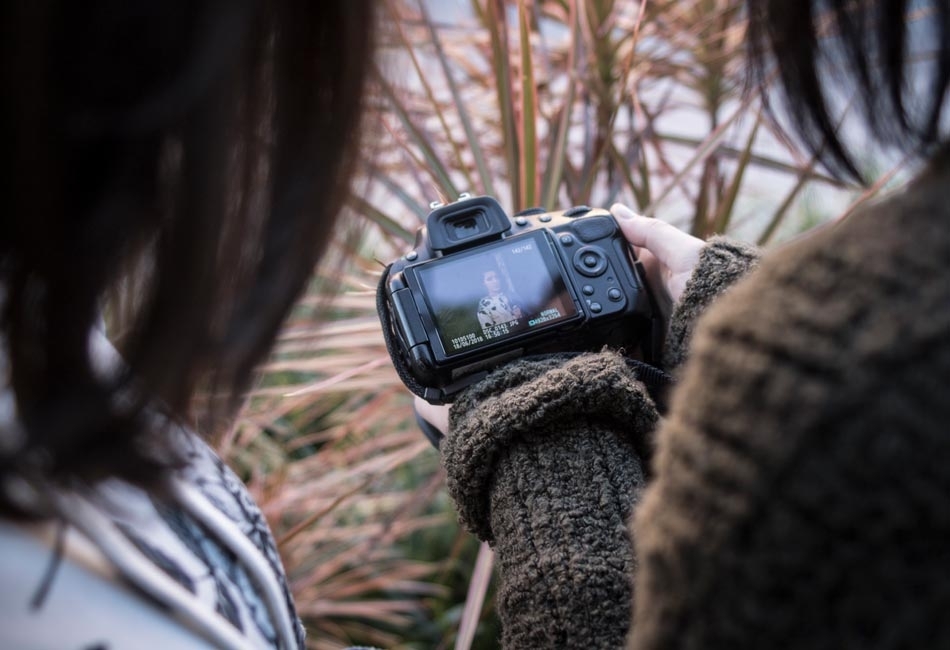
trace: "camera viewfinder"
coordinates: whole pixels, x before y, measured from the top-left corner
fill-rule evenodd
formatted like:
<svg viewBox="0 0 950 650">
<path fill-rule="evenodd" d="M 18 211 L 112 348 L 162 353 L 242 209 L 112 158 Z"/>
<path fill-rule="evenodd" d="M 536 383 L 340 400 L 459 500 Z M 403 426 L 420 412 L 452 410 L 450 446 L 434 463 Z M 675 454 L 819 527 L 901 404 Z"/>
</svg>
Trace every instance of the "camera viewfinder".
<svg viewBox="0 0 950 650">
<path fill-rule="evenodd" d="M 510 221 L 504 211 L 495 199 L 488 197 L 475 197 L 440 207 L 429 214 L 427 218 L 427 228 L 429 240 L 433 251 L 444 253 L 501 238 L 511 227 Z"/>
</svg>

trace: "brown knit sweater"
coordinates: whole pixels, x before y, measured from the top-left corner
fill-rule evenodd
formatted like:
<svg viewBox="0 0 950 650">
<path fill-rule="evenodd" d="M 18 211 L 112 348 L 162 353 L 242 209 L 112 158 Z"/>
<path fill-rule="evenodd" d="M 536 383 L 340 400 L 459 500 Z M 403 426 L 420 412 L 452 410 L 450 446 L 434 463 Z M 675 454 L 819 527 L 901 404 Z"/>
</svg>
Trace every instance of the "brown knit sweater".
<svg viewBox="0 0 950 650">
<path fill-rule="evenodd" d="M 468 392 L 452 409 L 452 429 L 444 444 L 445 465 L 462 520 L 498 552 L 501 584 L 499 603 L 508 648 L 596 647 L 669 648 L 879 648 L 950 647 L 950 300 L 950 209 L 945 200 L 950 165 L 940 160 L 905 192 L 779 251 L 713 305 L 690 336 L 698 314 L 755 259 L 747 250 L 720 240 L 707 247 L 671 324 L 669 362 L 686 361 L 667 417 L 658 430 L 651 480 L 634 519 L 635 557 L 616 523 L 637 503 L 643 479 L 642 463 L 657 413 L 638 382 L 616 356 L 603 352 L 567 362 L 521 363 L 505 368 Z M 634 580 L 636 594 L 632 627 L 627 614 Z"/>
</svg>

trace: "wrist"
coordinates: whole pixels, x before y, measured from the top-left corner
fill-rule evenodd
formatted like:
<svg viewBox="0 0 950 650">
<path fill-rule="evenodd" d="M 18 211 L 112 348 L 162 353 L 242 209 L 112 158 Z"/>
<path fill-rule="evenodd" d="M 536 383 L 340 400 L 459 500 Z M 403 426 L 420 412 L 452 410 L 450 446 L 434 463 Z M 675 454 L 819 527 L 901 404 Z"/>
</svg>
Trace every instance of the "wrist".
<svg viewBox="0 0 950 650">
<path fill-rule="evenodd" d="M 638 456 L 643 456 L 658 418 L 655 406 L 644 388 L 619 354 L 603 352 L 581 355 L 566 361 L 556 356 L 538 360 L 521 360 L 494 372 L 481 382 L 461 393 L 450 411 L 450 431 L 442 445 L 443 463 L 446 469 L 448 490 L 456 503 L 462 523 L 482 540 L 494 541 L 490 519 L 490 489 L 495 479 L 498 463 L 516 446 L 531 445 L 550 436 L 553 430 L 566 431 L 575 436 L 604 435 L 617 437 Z"/>
<path fill-rule="evenodd" d="M 663 367 L 672 372 L 685 361 L 695 324 L 711 303 L 743 276 L 757 266 L 760 254 L 755 246 L 724 237 L 711 238 L 700 253 L 699 260 L 684 288 L 682 295 L 672 310 L 663 357 Z"/>
</svg>

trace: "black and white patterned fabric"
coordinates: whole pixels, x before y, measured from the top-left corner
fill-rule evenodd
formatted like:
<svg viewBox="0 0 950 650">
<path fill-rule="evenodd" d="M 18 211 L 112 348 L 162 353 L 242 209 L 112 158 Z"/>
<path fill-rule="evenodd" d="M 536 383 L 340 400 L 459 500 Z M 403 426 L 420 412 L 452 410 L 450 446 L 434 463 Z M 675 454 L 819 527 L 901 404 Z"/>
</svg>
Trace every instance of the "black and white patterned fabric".
<svg viewBox="0 0 950 650">
<path fill-rule="evenodd" d="M 241 481 L 200 438 L 188 430 L 177 428 L 170 432 L 188 462 L 171 478 L 171 498 L 159 499 L 141 489 L 119 480 L 108 480 L 89 490 L 55 494 L 62 520 L 29 524 L 0 520 L 0 575 L 4 576 L 4 589 L 0 591 L 0 648 L 103 648 L 202 647 L 291 650 L 304 648 L 304 628 L 298 619 L 277 548 L 266 520 Z M 0 353 L 0 439 L 17 434 L 16 417 Z"/>
<path fill-rule="evenodd" d="M 194 485 L 209 502 L 228 517 L 238 529 L 254 546 L 266 563 L 266 568 L 279 582 L 282 600 L 292 621 L 295 640 L 299 648 L 304 646 L 304 628 L 297 615 L 276 544 L 266 520 L 244 484 L 208 446 L 194 436 L 190 436 L 189 464 L 182 470 L 183 480 Z M 250 619 L 265 638 L 277 642 L 273 626 L 262 603 L 257 599 L 243 568 L 211 537 L 202 537 L 202 530 L 184 514 L 168 512 L 165 517 L 171 526 L 178 527 L 179 523 L 184 524 L 181 537 L 190 541 L 195 553 L 207 558 L 206 563 L 216 576 L 223 571 L 233 585 L 237 586 L 251 615 Z M 227 586 L 228 579 L 218 581 Z"/>
<path fill-rule="evenodd" d="M 110 611 L 116 598 L 138 597 L 145 608 L 154 608 L 156 616 L 170 615 L 197 637 L 216 647 L 292 649 L 304 647 L 304 629 L 296 614 L 276 547 L 264 518 L 243 485 L 203 442 L 183 431 L 191 447 L 192 461 L 179 479 L 176 492 L 185 498 L 162 501 L 135 487 L 113 479 L 99 486 L 93 494 L 64 496 L 65 527 L 86 546 L 109 571 L 105 574 L 124 594 L 105 596 L 97 609 Z M 0 624 L 0 648 L 18 647 L 3 640 L 14 626 L 24 635 L 23 628 L 48 626 L 56 611 L 45 612 L 45 601 L 76 600 L 76 581 L 61 577 L 62 569 L 48 569 L 73 561 L 69 552 L 56 559 L 63 550 L 33 539 L 36 546 L 33 580 L 23 581 L 23 588 L 8 589 L 1 599 L 14 623 Z M 149 642 L 128 646 L 121 634 L 113 636 L 109 619 L 96 630 L 104 648 L 153 647 Z M 6 535 L 18 533 L 9 523 L 0 528 L 0 556 L 14 553 Z M 47 593 L 37 602 L 43 575 L 48 577 Z M 178 586 L 178 596 L 171 599 L 167 582 Z M 27 555 L 21 551 L 19 571 Z M 97 608 L 95 603 L 84 602 L 83 607 Z M 41 647 L 70 647 L 56 643 Z M 22 612 L 12 616 L 10 609 Z M 121 632 L 121 621 L 114 626 Z"/>
<path fill-rule="evenodd" d="M 478 320 L 483 329 L 492 326 L 511 322 L 519 318 L 521 314 L 520 308 L 512 303 L 505 294 L 498 294 L 494 296 L 485 296 L 479 302 L 477 313 Z"/>
</svg>

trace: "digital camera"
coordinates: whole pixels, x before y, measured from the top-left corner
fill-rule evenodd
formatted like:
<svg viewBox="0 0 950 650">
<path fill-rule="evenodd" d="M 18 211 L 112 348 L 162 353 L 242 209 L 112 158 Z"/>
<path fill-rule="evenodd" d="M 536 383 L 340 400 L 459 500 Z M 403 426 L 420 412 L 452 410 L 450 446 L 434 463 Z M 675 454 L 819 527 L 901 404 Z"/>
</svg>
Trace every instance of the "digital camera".
<svg viewBox="0 0 950 650">
<path fill-rule="evenodd" d="M 456 203 L 433 205 L 411 251 L 391 264 L 381 278 L 376 301 L 390 355 L 403 382 L 415 393 L 434 405 L 451 402 L 459 391 L 484 377 L 493 369 L 513 359 L 542 353 L 595 351 L 609 345 L 650 364 L 660 348 L 661 326 L 641 268 L 610 212 L 581 205 L 552 213 L 538 207 L 509 217 L 493 197 L 462 195 Z"/>
</svg>

